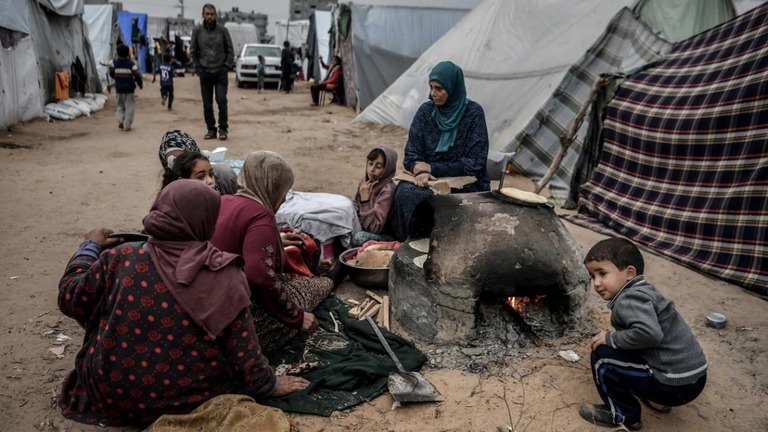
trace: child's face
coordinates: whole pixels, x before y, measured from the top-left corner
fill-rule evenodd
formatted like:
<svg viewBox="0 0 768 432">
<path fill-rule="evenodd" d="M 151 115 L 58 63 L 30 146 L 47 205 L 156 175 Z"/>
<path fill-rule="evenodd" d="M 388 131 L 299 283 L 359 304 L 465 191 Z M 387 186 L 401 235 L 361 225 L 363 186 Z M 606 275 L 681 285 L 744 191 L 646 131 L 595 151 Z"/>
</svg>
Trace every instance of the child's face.
<svg viewBox="0 0 768 432">
<path fill-rule="evenodd" d="M 212 188 L 215 188 L 216 182 L 211 164 L 210 162 L 204 159 L 198 159 L 195 164 L 191 172 L 190 179 L 203 181 L 207 185 Z"/>
<path fill-rule="evenodd" d="M 630 265 L 625 270 L 619 270 L 616 265 L 609 261 L 591 261 L 585 264 L 592 282 L 592 285 L 597 294 L 603 299 L 608 301 L 613 299 L 627 282 L 635 277 L 635 267 Z"/>
<path fill-rule="evenodd" d="M 370 181 L 378 181 L 381 177 L 384 171 L 385 166 L 385 162 L 384 157 L 380 155 L 374 160 L 367 160 L 367 165 L 366 172 Z"/>
</svg>

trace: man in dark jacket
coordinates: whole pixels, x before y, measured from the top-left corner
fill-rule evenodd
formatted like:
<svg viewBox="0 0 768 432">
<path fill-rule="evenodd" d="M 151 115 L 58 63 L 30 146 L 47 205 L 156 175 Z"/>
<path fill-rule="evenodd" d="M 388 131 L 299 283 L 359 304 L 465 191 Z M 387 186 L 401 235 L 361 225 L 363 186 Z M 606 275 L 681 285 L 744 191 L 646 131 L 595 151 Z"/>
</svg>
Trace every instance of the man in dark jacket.
<svg viewBox="0 0 768 432">
<path fill-rule="evenodd" d="M 218 136 L 220 140 L 226 140 L 228 135 L 227 95 L 228 81 L 228 71 L 233 68 L 235 63 L 233 46 L 229 32 L 223 25 L 218 25 L 216 21 L 216 8 L 210 4 L 204 4 L 203 9 L 203 23 L 194 29 L 191 39 L 191 59 L 195 65 L 198 76 L 199 75 L 207 133 L 204 139 L 213 139 L 217 138 L 216 120 L 213 110 L 213 99 L 214 91 L 219 114 Z"/>
<path fill-rule="evenodd" d="M 283 45 L 284 47 L 281 53 L 281 89 L 286 93 L 290 93 L 293 83 L 292 74 L 292 70 L 295 59 L 295 55 L 291 49 L 291 45 L 289 41 L 284 41 Z"/>
</svg>

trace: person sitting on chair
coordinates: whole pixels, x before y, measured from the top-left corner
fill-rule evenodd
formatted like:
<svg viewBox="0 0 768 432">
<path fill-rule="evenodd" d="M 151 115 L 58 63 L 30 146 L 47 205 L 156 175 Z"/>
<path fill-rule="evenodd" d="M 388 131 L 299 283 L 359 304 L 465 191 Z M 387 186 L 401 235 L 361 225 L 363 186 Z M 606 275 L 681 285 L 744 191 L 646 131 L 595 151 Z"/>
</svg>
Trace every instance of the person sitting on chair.
<svg viewBox="0 0 768 432">
<path fill-rule="evenodd" d="M 322 91 L 330 91 L 335 92 L 335 91 L 339 85 L 342 78 L 342 73 L 341 58 L 335 54 L 330 65 L 323 64 L 323 67 L 328 66 L 329 71 L 326 78 L 318 84 L 314 85 L 310 88 L 312 100 L 312 106 L 318 106 L 320 93 Z"/>
</svg>

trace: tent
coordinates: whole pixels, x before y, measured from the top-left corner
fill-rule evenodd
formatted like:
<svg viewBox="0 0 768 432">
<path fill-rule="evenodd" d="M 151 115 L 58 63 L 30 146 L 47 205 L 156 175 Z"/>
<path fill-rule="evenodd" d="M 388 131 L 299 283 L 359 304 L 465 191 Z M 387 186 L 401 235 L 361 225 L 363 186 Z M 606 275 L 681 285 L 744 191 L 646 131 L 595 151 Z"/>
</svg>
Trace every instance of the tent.
<svg viewBox="0 0 768 432">
<path fill-rule="evenodd" d="M 330 65 L 331 52 L 330 47 L 331 16 L 331 12 L 321 11 L 315 11 L 310 18 L 310 24 L 307 42 L 307 50 L 306 57 L 308 61 L 308 71 L 306 75 L 308 81 L 314 79 L 319 82 L 324 78 L 326 74 L 321 68 L 320 59 Z"/>
<path fill-rule="evenodd" d="M 360 5 L 354 2 L 351 6 L 352 28 L 352 48 L 354 59 L 354 74 L 357 93 L 357 106 L 362 110 L 382 93 L 435 42 L 451 29 L 470 11 L 469 7 L 458 8 Z"/>
<path fill-rule="evenodd" d="M 682 263 L 768 297 L 768 135 L 768 8 L 767 4 L 676 45 L 659 63 L 631 77 L 621 85 L 606 109 L 597 169 L 580 193 L 580 203 L 588 214 L 612 230 Z"/>
<path fill-rule="evenodd" d="M 484 106 L 492 148 L 498 150 L 510 141 L 549 96 L 565 75 L 568 69 L 602 33 L 610 19 L 624 6 L 630 4 L 632 0 L 586 0 L 578 2 L 566 0 L 531 1 L 519 0 L 485 0 L 428 49 L 383 93 L 357 117 L 356 121 L 390 124 L 408 128 L 417 109 L 428 97 L 428 73 L 439 61 L 450 60 L 463 68 L 468 90 L 468 96 Z"/>
<path fill-rule="evenodd" d="M 123 43 L 133 48 L 137 61 L 137 65 L 141 73 L 152 73 L 151 65 L 147 64 L 148 56 L 148 44 L 151 40 L 148 35 L 147 30 L 147 24 L 148 18 L 147 14 L 139 13 L 134 13 L 126 11 L 118 12 L 118 22 L 120 29 Z"/>
<path fill-rule="evenodd" d="M 559 137 L 571 124 L 582 105 L 586 102 L 595 79 L 602 73 L 628 72 L 660 58 L 672 46 L 630 11 L 621 9 L 635 1 L 588 0 L 580 2 L 553 0 L 538 2 L 486 0 L 434 45 L 369 107 L 355 120 L 394 125 L 407 128 L 418 106 L 427 100 L 427 78 L 429 70 L 439 61 L 450 59 L 464 68 L 469 97 L 478 102 L 485 108 L 490 140 L 489 173 L 493 179 L 498 176 L 500 162 L 514 155 L 512 162 L 516 171 L 529 177 L 543 177 L 560 145 Z M 583 127 L 551 183 L 550 194 L 557 198 L 565 197 L 586 127 Z M 721 10 L 708 1 L 688 0 L 697 3 L 703 11 L 684 18 L 695 21 L 722 22 L 728 17 L 712 18 L 708 16 Z M 655 2 L 654 7 L 664 6 L 665 2 Z"/>
<path fill-rule="evenodd" d="M 112 80 L 108 74 L 108 68 L 100 62 L 111 60 L 117 55 L 115 51 L 118 34 L 117 19 L 114 7 L 111 5 L 84 5 L 83 17 L 88 29 L 88 38 L 92 47 L 94 58 L 96 61 L 97 73 L 103 88 L 107 88 L 110 84 Z"/>
<path fill-rule="evenodd" d="M 243 46 L 248 43 L 260 43 L 260 40 L 256 26 L 251 23 L 245 23 L 227 22 L 223 25 L 229 31 L 233 46 L 235 57 L 240 56 Z"/>
<path fill-rule="evenodd" d="M 84 91 L 91 93 L 102 92 L 101 85 L 96 74 L 96 68 L 85 25 L 80 15 L 83 11 L 83 0 L 61 0 L 54 2 L 47 0 L 0 0 L 0 10 L 15 12 L 0 14 L 0 90 L 0 128 L 4 129 L 13 124 L 43 116 L 43 105 L 55 98 L 55 72 L 69 71 L 78 57 L 84 67 L 87 78 Z"/>
<path fill-rule="evenodd" d="M 275 24 L 275 44 L 279 45 L 282 48 L 284 41 L 288 40 L 293 47 L 303 48 L 308 38 L 309 33 L 310 21 L 308 20 L 278 20 Z"/>
</svg>

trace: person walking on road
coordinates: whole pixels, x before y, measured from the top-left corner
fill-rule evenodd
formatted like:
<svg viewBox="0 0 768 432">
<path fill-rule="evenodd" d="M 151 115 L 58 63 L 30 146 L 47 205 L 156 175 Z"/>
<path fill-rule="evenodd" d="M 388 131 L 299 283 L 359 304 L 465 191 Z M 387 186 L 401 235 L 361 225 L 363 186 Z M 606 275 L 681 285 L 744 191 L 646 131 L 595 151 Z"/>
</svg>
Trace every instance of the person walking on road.
<svg viewBox="0 0 768 432">
<path fill-rule="evenodd" d="M 192 35 L 190 54 L 200 80 L 200 85 L 207 132 L 204 139 L 215 139 L 217 135 L 216 120 L 213 110 L 213 103 L 214 91 L 219 114 L 218 135 L 219 140 L 226 140 L 228 135 L 227 93 L 228 83 L 228 71 L 233 68 L 235 64 L 233 44 L 228 30 L 222 25 L 218 25 L 216 21 L 216 8 L 211 4 L 204 4 L 203 9 L 203 23 L 195 28 Z"/>
</svg>

